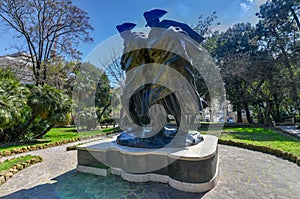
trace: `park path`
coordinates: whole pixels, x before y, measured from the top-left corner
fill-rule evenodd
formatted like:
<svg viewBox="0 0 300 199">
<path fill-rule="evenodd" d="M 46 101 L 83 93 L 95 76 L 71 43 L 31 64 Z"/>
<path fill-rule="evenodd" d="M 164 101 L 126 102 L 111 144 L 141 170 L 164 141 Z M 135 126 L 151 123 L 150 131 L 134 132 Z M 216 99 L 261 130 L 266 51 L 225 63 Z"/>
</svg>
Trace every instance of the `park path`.
<svg viewBox="0 0 300 199">
<path fill-rule="evenodd" d="M 66 147 L 75 143 L 68 144 L 42 150 L 29 152 L 29 154 L 39 155 L 43 157 L 43 162 L 36 164 L 19 172 L 4 184 L 0 186 L 0 197 L 5 199 L 30 198 L 80 198 L 88 199 L 91 198 L 98 198 L 102 199 L 107 198 L 140 198 L 151 199 L 202 198 L 214 199 L 223 198 L 283 198 L 299 198 L 300 194 L 300 167 L 295 164 L 271 155 L 230 146 L 219 145 L 220 169 L 219 182 L 214 189 L 206 193 L 189 193 L 178 191 L 166 185 L 158 183 L 131 183 L 124 180 L 117 176 L 103 177 L 79 173 L 75 169 L 77 160 L 76 159 L 77 151 L 66 151 Z"/>
<path fill-rule="evenodd" d="M 288 133 L 298 137 L 299 139 L 300 137 L 300 129 L 298 129 L 295 125 L 293 126 L 279 126 L 277 127 L 284 131 Z"/>
<path fill-rule="evenodd" d="M 40 150 L 30 151 L 23 153 L 13 155 L 9 156 L 4 156 L 0 158 L 0 161 L 4 161 L 7 159 L 11 159 L 15 157 L 18 157 L 28 155 L 39 155 L 43 157 L 43 158 L 46 157 L 51 156 L 57 152 L 55 151 L 66 151 L 66 148 L 69 146 L 71 146 L 82 143 L 90 142 L 101 139 L 105 139 L 107 137 L 103 136 L 98 136 L 100 137 L 97 137 L 89 139 L 79 141 L 66 144 L 54 147 L 50 147 L 45 149 Z M 109 137 L 111 137 L 111 135 L 106 136 Z"/>
</svg>

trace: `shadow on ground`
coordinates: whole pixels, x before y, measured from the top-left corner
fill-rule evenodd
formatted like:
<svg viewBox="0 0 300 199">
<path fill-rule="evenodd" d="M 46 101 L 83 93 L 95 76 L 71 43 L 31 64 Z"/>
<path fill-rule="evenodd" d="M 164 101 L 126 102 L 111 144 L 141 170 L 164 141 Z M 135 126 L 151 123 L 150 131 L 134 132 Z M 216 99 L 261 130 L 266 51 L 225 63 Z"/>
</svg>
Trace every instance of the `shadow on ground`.
<svg viewBox="0 0 300 199">
<path fill-rule="evenodd" d="M 7 199 L 19 199 L 17 198 L 28 199 L 34 198 L 41 199 L 63 198 L 78 199 L 91 199 L 89 198 L 98 199 L 133 199 L 137 198 L 148 199 L 194 199 L 200 199 L 205 193 L 189 193 L 176 190 L 165 184 L 149 182 L 150 183 L 133 183 L 125 181 L 121 177 L 112 175 L 108 177 L 104 177 L 81 173 L 73 170 L 53 179 L 53 184 L 46 184 L 37 186 L 30 189 L 23 190 L 1 197 Z"/>
</svg>

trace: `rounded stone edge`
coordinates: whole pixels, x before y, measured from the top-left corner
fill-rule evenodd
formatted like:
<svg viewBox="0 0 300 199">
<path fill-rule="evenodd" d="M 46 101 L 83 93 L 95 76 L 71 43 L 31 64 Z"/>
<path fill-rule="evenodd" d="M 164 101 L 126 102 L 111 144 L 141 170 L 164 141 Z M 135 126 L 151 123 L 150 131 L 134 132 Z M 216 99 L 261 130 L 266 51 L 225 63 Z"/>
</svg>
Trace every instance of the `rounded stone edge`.
<svg viewBox="0 0 300 199">
<path fill-rule="evenodd" d="M 4 184 L 8 179 L 12 177 L 20 171 L 26 168 L 35 164 L 43 161 L 43 158 L 40 156 L 35 156 L 29 160 L 26 161 L 22 163 L 15 165 L 9 169 L 4 171 L 0 172 L 0 185 Z M 14 158 L 10 159 L 7 161 L 12 160 L 16 158 Z M 23 157 L 25 156 L 21 156 L 19 157 Z"/>
<path fill-rule="evenodd" d="M 131 182 L 155 182 L 168 184 L 175 189 L 187 192 L 199 193 L 208 191 L 214 188 L 216 185 L 218 181 L 219 175 L 219 155 L 218 158 L 216 168 L 216 172 L 214 176 L 209 182 L 201 183 L 190 183 L 178 181 L 168 176 L 150 173 L 146 174 L 137 174 L 127 173 L 122 170 L 123 169 L 116 168 L 112 168 L 111 173 L 115 175 L 119 175 L 125 180 Z"/>
<path fill-rule="evenodd" d="M 121 154 L 122 155 L 132 155 L 136 156 L 153 155 L 167 155 L 169 159 L 170 158 L 175 158 L 181 160 L 193 161 L 206 160 L 211 158 L 216 155 L 216 150 L 214 150 L 209 154 L 200 158 L 196 157 L 184 157 L 181 155 L 174 155 L 174 152 L 166 151 L 161 151 L 161 149 L 148 149 L 134 148 L 138 150 L 134 151 L 127 151 L 126 148 L 134 149 L 132 148 L 134 147 L 129 147 L 116 144 L 112 144 L 115 140 L 112 138 L 108 140 L 98 140 L 91 142 L 87 143 L 88 145 L 77 146 L 75 149 L 78 150 L 94 152 L 99 152 L 97 151 L 104 152 L 109 152 L 107 151 L 117 152 Z M 96 143 L 100 141 L 104 143 L 110 143 L 110 145 L 114 145 L 106 148 L 89 148 L 90 145 L 96 144 L 101 144 L 103 143 Z M 210 139 L 214 139 L 215 144 L 216 148 L 218 144 L 218 139 L 211 135 L 203 135 L 206 136 L 210 136 L 214 137 Z M 194 147 L 198 145 L 192 145 L 194 146 L 188 146 L 190 147 Z M 202 141 L 201 143 L 198 144 L 202 144 Z"/>
</svg>

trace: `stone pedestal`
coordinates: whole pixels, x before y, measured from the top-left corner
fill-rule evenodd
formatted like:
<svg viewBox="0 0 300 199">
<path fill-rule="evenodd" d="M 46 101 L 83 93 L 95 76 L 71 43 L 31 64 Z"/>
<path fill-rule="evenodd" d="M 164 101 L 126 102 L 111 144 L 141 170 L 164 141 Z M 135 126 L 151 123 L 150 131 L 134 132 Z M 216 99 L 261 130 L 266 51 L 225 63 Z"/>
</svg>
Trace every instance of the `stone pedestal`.
<svg viewBox="0 0 300 199">
<path fill-rule="evenodd" d="M 218 177 L 218 151 L 217 146 L 218 138 L 210 135 L 203 135 L 204 141 L 203 141 L 196 145 L 182 148 L 172 148 L 150 149 L 128 147 L 119 145 L 115 142 L 116 138 L 98 141 L 77 147 L 78 153 L 78 163 L 77 170 L 83 172 L 106 176 L 110 174 L 120 175 L 124 179 L 133 182 L 145 182 L 152 181 L 156 182 L 167 183 L 174 188 L 184 191 L 191 192 L 204 192 L 210 190 L 216 185 Z"/>
</svg>

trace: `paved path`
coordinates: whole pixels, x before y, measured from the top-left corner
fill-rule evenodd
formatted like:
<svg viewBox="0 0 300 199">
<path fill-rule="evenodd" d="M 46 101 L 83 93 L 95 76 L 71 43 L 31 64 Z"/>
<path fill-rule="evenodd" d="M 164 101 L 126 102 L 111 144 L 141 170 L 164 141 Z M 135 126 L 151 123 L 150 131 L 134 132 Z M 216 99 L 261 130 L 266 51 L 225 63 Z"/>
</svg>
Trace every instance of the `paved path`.
<svg viewBox="0 0 300 199">
<path fill-rule="evenodd" d="M 300 138 L 300 129 L 297 129 L 296 126 L 278 126 L 278 128 L 282 129 L 284 131 L 296 136 Z"/>
<path fill-rule="evenodd" d="M 44 159 L 44 161 L 19 172 L 4 184 L 0 186 L 0 197 L 5 199 L 32 198 L 45 198 L 49 199 L 54 198 L 82 198 L 86 199 L 93 198 L 98 198 L 102 199 L 107 198 L 126 198 L 131 199 L 135 198 L 154 199 L 169 199 L 184 198 L 188 199 L 199 198 L 215 199 L 222 198 L 237 198 L 241 199 L 256 198 L 299 198 L 300 194 L 300 167 L 295 164 L 271 155 L 261 153 L 234 147 L 219 145 L 220 165 L 220 177 L 217 186 L 212 190 L 206 193 L 199 193 L 195 194 L 178 191 L 166 185 L 158 183 L 131 183 L 124 180 L 117 176 L 103 177 L 80 173 L 76 172 L 76 151 L 66 151 L 66 145 L 50 148 L 43 150 L 30 152 L 30 154 L 41 155 Z"/>
</svg>

